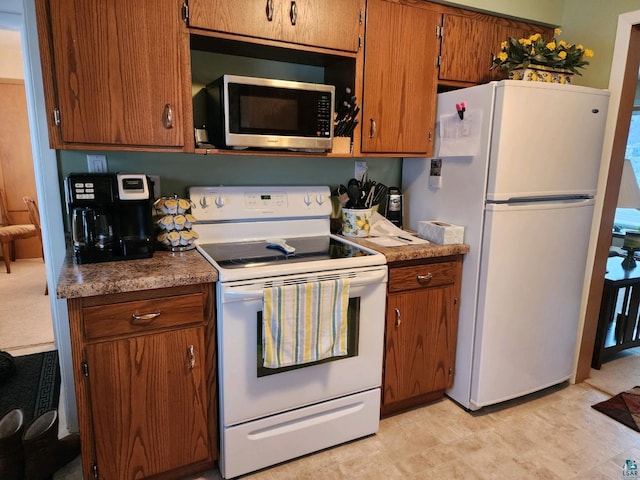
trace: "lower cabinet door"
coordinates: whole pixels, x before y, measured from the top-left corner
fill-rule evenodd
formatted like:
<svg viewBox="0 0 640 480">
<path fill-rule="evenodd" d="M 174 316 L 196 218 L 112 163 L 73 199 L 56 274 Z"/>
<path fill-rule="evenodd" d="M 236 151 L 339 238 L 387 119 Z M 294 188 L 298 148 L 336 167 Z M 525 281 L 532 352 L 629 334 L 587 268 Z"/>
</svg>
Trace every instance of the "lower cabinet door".
<svg viewBox="0 0 640 480">
<path fill-rule="evenodd" d="M 96 464 L 99 478 L 118 480 L 129 478 L 143 478 L 211 458 L 207 427 L 207 397 L 205 376 L 204 326 L 139 336 L 86 345 L 88 367 L 89 401 L 93 426 Z"/>
<path fill-rule="evenodd" d="M 452 284 L 436 288 L 430 288 L 388 295 L 387 314 L 383 404 L 385 405 L 437 391 L 443 391 L 450 386 L 455 358 L 456 328 L 457 324 L 453 309 L 455 288 Z"/>
</svg>

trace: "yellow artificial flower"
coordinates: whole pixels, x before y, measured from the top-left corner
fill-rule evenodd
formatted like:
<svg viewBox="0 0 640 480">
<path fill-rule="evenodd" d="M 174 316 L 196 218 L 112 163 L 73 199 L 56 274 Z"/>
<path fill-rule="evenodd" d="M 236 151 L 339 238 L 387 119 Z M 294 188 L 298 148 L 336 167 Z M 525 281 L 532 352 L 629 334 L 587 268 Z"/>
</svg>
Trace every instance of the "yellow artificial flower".
<svg viewBox="0 0 640 480">
<path fill-rule="evenodd" d="M 555 28 L 554 31 L 554 36 L 559 36 L 562 32 L 563 31 L 559 28 Z"/>
<path fill-rule="evenodd" d="M 593 51 L 584 48 L 582 44 L 577 45 L 555 38 L 545 39 L 541 33 L 535 33 L 526 38 L 509 37 L 500 43 L 500 53 L 494 58 L 491 68 L 499 68 L 510 71 L 534 66 L 545 66 L 551 68 L 564 69 L 576 74 L 580 74 L 579 70 L 590 64 L 587 58 L 593 56 Z M 557 36 L 561 31 L 555 28 L 554 32 Z"/>
</svg>

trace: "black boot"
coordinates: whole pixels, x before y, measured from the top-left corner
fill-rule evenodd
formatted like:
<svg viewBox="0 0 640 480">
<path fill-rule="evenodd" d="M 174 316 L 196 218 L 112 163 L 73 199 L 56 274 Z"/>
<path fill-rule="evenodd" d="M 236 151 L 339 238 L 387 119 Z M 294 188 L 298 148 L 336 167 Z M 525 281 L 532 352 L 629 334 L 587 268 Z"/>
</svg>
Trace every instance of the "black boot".
<svg viewBox="0 0 640 480">
<path fill-rule="evenodd" d="M 22 439 L 25 457 L 25 480 L 45 480 L 50 478 L 55 472 L 75 458 L 80 452 L 79 436 L 75 433 L 62 439 L 58 439 L 58 430 L 59 418 L 56 409 L 45 412 L 31 422 L 24 432 Z"/>
<path fill-rule="evenodd" d="M 24 453 L 22 443 L 22 435 L 24 427 L 24 415 L 22 409 L 16 408 L 5 414 L 0 420 L 0 478 L 4 480 L 22 480 L 24 476 Z"/>
</svg>

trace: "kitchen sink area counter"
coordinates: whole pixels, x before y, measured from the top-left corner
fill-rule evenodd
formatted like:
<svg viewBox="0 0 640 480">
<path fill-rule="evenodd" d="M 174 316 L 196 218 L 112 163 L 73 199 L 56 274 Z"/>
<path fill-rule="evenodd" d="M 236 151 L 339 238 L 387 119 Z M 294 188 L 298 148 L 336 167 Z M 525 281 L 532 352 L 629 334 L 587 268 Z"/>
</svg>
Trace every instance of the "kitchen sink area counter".
<svg viewBox="0 0 640 480">
<path fill-rule="evenodd" d="M 145 290 L 216 282 L 218 278 L 217 271 L 197 251 L 179 252 L 156 251 L 152 258 L 124 261 L 84 264 L 74 264 L 72 256 L 68 256 L 61 270 L 57 287 L 57 297 L 66 299 Z"/>
</svg>

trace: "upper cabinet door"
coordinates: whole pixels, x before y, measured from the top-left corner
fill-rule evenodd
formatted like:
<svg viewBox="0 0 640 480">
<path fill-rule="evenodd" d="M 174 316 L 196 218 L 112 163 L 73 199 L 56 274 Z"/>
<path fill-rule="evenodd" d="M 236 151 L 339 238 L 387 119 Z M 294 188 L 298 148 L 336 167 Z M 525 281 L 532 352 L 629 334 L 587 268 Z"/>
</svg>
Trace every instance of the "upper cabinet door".
<svg viewBox="0 0 640 480">
<path fill-rule="evenodd" d="M 362 152 L 397 154 L 401 153 L 431 155 L 433 141 L 432 134 L 435 121 L 436 89 L 437 72 L 436 65 L 438 43 L 436 28 L 440 21 L 440 14 L 423 8 L 380 0 L 368 0 L 365 40 L 364 90 L 362 106 Z"/>
<path fill-rule="evenodd" d="M 184 145 L 182 113 L 183 109 L 181 77 L 181 42 L 186 41 L 186 28 L 181 19 L 182 0 L 161 0 L 132 2 L 124 0 L 57 0 L 49 2 L 49 6 L 54 78 L 60 122 L 60 134 L 62 143 L 173 147 Z"/>
<path fill-rule="evenodd" d="M 198 28 L 259 38 L 276 40 L 282 36 L 282 18 L 283 12 L 281 0 L 244 0 L 240 2 L 236 0 L 189 0 L 189 26 Z"/>
<path fill-rule="evenodd" d="M 443 81 L 452 81 L 467 82 L 477 84 L 506 78 L 507 74 L 499 69 L 490 70 L 494 57 L 500 53 L 501 43 L 510 36 L 517 38 L 527 37 L 534 33 L 540 33 L 547 38 L 551 38 L 553 29 L 471 12 L 461 15 L 444 13 L 443 18 L 443 28 L 441 44 L 441 58 L 439 72 L 439 79 Z"/>
<path fill-rule="evenodd" d="M 283 40 L 299 44 L 354 52 L 358 50 L 358 38 L 361 21 L 364 21 L 364 7 L 363 2 L 356 0 L 283 0 Z"/>
<path fill-rule="evenodd" d="M 191 0 L 189 4 L 189 25 L 193 27 L 256 38 L 293 43 L 308 46 L 356 52 L 358 48 L 358 37 L 361 18 L 364 13 L 364 0 L 245 0 L 241 3 L 236 0 Z"/>
</svg>

